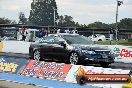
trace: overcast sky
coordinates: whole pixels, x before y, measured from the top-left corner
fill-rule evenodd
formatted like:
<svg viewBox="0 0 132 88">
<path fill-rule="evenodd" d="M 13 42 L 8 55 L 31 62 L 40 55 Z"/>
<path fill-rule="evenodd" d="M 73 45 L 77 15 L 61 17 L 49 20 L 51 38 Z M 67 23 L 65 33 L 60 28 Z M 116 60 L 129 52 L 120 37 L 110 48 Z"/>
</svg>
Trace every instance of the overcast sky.
<svg viewBox="0 0 132 88">
<path fill-rule="evenodd" d="M 58 7 L 58 11 L 59 15 L 67 15 L 72 16 L 74 21 L 77 22 L 79 22 L 79 24 L 87 24 L 92 23 L 98 21 L 100 21 L 104 23 L 113 23 L 115 22 L 116 12 L 116 0 L 56 0 L 56 2 Z M 18 16 L 19 12 L 24 12 L 27 18 L 28 18 L 30 13 L 31 5 L 32 0 L 0 0 L 0 17 L 4 17 L 9 18 L 9 19 L 18 21 Z M 124 0 L 124 1 L 123 5 L 119 6 L 119 12 L 118 21 L 119 21 L 124 18 L 132 18 L 132 0 Z M 121 1 L 123 0 L 119 0 Z"/>
</svg>

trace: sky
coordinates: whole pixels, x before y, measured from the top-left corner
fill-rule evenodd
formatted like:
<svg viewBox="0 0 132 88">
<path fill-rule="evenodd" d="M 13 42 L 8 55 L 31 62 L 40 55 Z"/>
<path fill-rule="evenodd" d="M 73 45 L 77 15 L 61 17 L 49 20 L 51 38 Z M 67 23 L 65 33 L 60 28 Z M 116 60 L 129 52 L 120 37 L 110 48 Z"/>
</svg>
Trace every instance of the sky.
<svg viewBox="0 0 132 88">
<path fill-rule="evenodd" d="M 79 23 L 80 24 L 86 24 L 86 25 L 91 23 L 99 21 L 105 23 L 115 23 L 116 21 L 116 2 L 117 4 L 116 0 L 56 0 L 59 15 L 67 15 L 72 16 L 74 21 Z M 24 12 L 24 13 L 27 19 L 29 17 L 31 8 L 31 4 L 32 0 L 0 0 L 0 17 L 4 17 L 8 18 L 12 20 L 16 20 L 18 23 L 19 17 L 19 12 Z M 132 18 L 132 0 L 119 0 L 124 2 L 123 3 L 120 7 L 119 5 L 118 17 L 118 21 L 119 21 L 124 18 Z"/>
</svg>

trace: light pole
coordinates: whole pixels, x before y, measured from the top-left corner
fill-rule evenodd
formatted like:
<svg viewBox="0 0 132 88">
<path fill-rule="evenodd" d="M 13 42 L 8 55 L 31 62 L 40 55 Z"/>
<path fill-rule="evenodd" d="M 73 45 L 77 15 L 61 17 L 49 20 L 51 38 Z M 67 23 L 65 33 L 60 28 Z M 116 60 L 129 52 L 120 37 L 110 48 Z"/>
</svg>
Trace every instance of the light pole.
<svg viewBox="0 0 132 88">
<path fill-rule="evenodd" d="M 118 6 L 119 6 L 124 3 L 122 2 L 125 0 L 121 1 L 116 0 L 117 2 L 116 15 L 116 31 L 115 29 L 116 33 L 116 41 L 119 39 L 117 38 L 118 36 L 117 37 L 118 33 Z"/>
<path fill-rule="evenodd" d="M 55 25 L 56 18 L 55 13 L 56 9 L 54 7 L 53 11 L 54 9 L 54 27 Z"/>
</svg>

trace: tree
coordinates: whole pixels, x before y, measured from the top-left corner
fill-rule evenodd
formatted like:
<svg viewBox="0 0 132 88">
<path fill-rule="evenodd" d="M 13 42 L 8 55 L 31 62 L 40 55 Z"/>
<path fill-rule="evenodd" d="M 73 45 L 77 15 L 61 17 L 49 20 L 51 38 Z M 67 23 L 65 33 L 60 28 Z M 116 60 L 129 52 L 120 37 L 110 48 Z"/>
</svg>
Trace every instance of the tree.
<svg viewBox="0 0 132 88">
<path fill-rule="evenodd" d="M 61 16 L 63 15 L 59 16 L 59 19 L 58 26 L 70 27 L 74 27 L 79 26 L 78 22 L 75 23 L 73 20 L 73 17 L 67 15 Z"/>
<path fill-rule="evenodd" d="M 17 23 L 13 20 L 9 20 L 8 18 L 2 17 L 4 18 L 0 18 L 0 24 L 15 24 Z"/>
<path fill-rule="evenodd" d="M 119 21 L 121 22 L 118 24 L 119 28 L 121 28 L 132 29 L 132 19 L 130 18 L 125 18 Z"/>
<path fill-rule="evenodd" d="M 38 25 L 49 26 L 53 26 L 54 24 L 54 20 L 55 22 L 58 18 L 59 17 L 57 12 L 57 8 L 56 1 L 54 0 L 33 0 L 33 2 L 31 4 L 31 9 L 29 19 L 30 23 L 34 25 Z"/>
<path fill-rule="evenodd" d="M 108 24 L 107 24 L 100 22 L 95 22 L 90 24 L 89 23 L 88 28 L 101 28 L 99 29 L 109 28 Z"/>
<path fill-rule="evenodd" d="M 22 12 L 20 12 L 19 15 L 19 20 L 18 24 L 27 24 L 27 18 L 26 18 L 24 13 Z"/>
</svg>

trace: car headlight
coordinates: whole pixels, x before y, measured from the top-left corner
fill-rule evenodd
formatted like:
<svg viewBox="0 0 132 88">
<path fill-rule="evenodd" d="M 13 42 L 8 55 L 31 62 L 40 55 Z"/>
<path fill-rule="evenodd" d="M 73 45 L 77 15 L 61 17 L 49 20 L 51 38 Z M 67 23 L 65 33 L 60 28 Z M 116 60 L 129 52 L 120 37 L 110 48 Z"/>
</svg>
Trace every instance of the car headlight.
<svg viewBox="0 0 132 88">
<path fill-rule="evenodd" d="M 93 54 L 97 54 L 93 51 L 85 50 L 82 50 L 83 53 Z"/>
<path fill-rule="evenodd" d="M 114 53 L 110 50 L 109 53 L 110 55 Z"/>
</svg>

